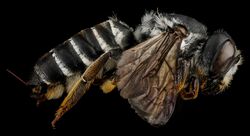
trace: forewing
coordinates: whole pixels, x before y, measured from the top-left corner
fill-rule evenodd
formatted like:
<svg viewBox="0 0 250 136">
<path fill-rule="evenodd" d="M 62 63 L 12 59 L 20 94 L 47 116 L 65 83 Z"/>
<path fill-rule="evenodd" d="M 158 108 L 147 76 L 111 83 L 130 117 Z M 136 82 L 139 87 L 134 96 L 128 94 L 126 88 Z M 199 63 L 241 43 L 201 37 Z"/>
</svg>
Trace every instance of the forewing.
<svg viewBox="0 0 250 136">
<path fill-rule="evenodd" d="M 117 72 L 117 86 L 120 91 L 121 97 L 128 99 L 129 102 L 138 114 L 141 117 L 147 120 L 150 124 L 154 125 L 158 125 L 165 124 L 171 116 L 174 110 L 175 103 L 177 94 L 174 83 L 174 78 L 176 66 L 177 51 L 178 51 L 182 38 L 181 36 L 174 32 L 167 32 L 161 34 L 146 41 L 124 52 L 121 57 L 118 63 Z"/>
</svg>

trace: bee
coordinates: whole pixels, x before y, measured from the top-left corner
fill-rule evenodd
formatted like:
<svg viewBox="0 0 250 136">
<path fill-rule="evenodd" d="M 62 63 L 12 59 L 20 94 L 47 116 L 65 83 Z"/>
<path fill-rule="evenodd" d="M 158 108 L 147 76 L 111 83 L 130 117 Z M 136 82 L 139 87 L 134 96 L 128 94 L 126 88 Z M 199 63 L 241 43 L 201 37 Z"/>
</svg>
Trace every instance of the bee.
<svg viewBox="0 0 250 136">
<path fill-rule="evenodd" d="M 125 23 L 114 17 L 92 27 L 82 30 L 38 59 L 34 66 L 30 79 L 26 84 L 32 87 L 32 97 L 36 99 L 38 104 L 47 100 L 57 99 L 67 94 L 55 114 L 55 118 L 52 122 L 52 127 L 68 111 L 72 108 L 89 89 L 93 85 L 99 85 L 101 90 L 106 94 L 114 90 L 118 90 L 122 98 L 127 99 L 131 106 L 140 117 L 152 125 L 162 125 L 166 124 L 174 111 L 177 97 L 181 97 L 184 100 L 191 100 L 197 98 L 199 92 L 210 95 L 214 95 L 222 92 L 230 83 L 238 67 L 242 62 L 241 54 L 232 38 L 225 32 L 220 30 L 208 35 L 206 26 L 195 19 L 187 16 L 173 13 L 170 14 L 151 11 L 146 13 L 141 19 L 141 23 L 134 29 L 130 27 Z"/>
</svg>

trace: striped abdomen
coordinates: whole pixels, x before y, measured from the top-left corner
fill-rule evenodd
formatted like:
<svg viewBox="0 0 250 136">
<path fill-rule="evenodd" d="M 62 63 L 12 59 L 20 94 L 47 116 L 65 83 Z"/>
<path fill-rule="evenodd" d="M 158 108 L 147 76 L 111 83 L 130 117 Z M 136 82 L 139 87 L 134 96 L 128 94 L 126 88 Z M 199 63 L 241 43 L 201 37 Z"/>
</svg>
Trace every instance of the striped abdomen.
<svg viewBox="0 0 250 136">
<path fill-rule="evenodd" d="M 133 37 L 133 33 L 131 29 L 127 25 L 120 21 L 115 19 L 111 19 L 106 21 L 91 28 L 84 29 L 53 49 L 43 56 L 38 60 L 34 67 L 34 72 L 30 81 L 29 82 L 30 85 L 39 85 L 43 83 L 48 85 L 59 82 L 63 82 L 68 77 L 70 77 L 76 73 L 81 73 L 97 58 L 102 54 L 111 50 L 112 49 L 124 50 L 125 49 L 132 45 Z"/>
</svg>

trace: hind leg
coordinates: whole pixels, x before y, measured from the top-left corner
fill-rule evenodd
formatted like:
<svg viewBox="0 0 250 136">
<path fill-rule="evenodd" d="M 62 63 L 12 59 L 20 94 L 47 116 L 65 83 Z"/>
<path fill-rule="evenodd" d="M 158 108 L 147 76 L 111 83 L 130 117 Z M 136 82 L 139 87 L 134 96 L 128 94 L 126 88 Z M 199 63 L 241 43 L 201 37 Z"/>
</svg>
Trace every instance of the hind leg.
<svg viewBox="0 0 250 136">
<path fill-rule="evenodd" d="M 69 110 L 75 105 L 86 92 L 87 91 L 88 91 L 90 87 L 93 83 L 96 78 L 100 75 L 102 75 L 102 72 L 105 65 L 109 59 L 110 57 L 110 52 L 106 53 L 105 53 L 102 55 L 89 66 L 81 76 L 77 79 L 68 92 L 69 92 L 61 104 L 55 115 L 55 117 L 51 124 L 52 124 L 53 127 L 55 127 L 55 123 Z"/>
</svg>

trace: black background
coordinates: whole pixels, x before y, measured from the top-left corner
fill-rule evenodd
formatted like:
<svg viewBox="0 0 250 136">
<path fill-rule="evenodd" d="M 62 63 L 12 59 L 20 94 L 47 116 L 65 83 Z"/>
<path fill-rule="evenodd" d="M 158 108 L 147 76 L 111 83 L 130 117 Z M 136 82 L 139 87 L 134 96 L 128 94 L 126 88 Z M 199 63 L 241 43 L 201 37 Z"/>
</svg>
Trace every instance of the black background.
<svg viewBox="0 0 250 136">
<path fill-rule="evenodd" d="M 248 21 L 247 8 L 244 8 L 245 3 L 236 3 L 212 1 L 206 2 L 195 2 L 187 1 L 184 3 L 180 1 L 157 0 L 153 1 L 128 1 L 100 2 L 93 0 L 90 1 L 74 2 L 73 1 L 53 3 L 47 2 L 40 3 L 38 2 L 16 2 L 1 4 L 5 9 L 1 8 L 1 55 L 0 59 L 1 81 L 1 113 L 3 113 L 0 130 L 2 129 L 10 135 L 15 133 L 29 135 L 62 135 L 66 134 L 77 135 L 82 135 L 95 134 L 99 132 L 103 134 L 132 134 L 135 132 L 145 133 L 152 132 L 155 134 L 161 132 L 167 135 L 180 134 L 178 133 L 191 134 L 205 134 L 230 133 L 235 132 L 238 134 L 247 132 L 249 120 L 249 100 L 248 96 L 249 92 L 248 84 L 249 80 L 249 65 L 248 59 L 249 49 L 247 48 L 249 39 L 249 25 Z M 54 118 L 54 113 L 62 100 L 47 102 L 37 108 L 34 101 L 29 97 L 30 90 L 10 75 L 5 72 L 6 68 L 10 69 L 21 77 L 27 79 L 29 73 L 32 69 L 33 63 L 42 55 L 58 44 L 62 42 L 82 29 L 89 27 L 104 21 L 114 14 L 121 20 L 133 27 L 140 23 L 140 19 L 145 11 L 155 10 L 158 9 L 163 12 L 184 14 L 195 18 L 207 26 L 209 33 L 222 28 L 228 32 L 234 39 L 244 58 L 244 62 L 235 76 L 231 86 L 223 93 L 216 96 L 206 96 L 200 95 L 196 100 L 188 101 L 184 101 L 178 100 L 174 114 L 166 125 L 161 127 L 153 127 L 148 124 L 137 116 L 126 101 L 120 97 L 118 92 L 113 92 L 105 96 L 97 87 L 90 90 L 72 110 L 67 113 L 57 124 L 57 129 L 53 130 L 50 126 L 50 121 Z"/>
</svg>

